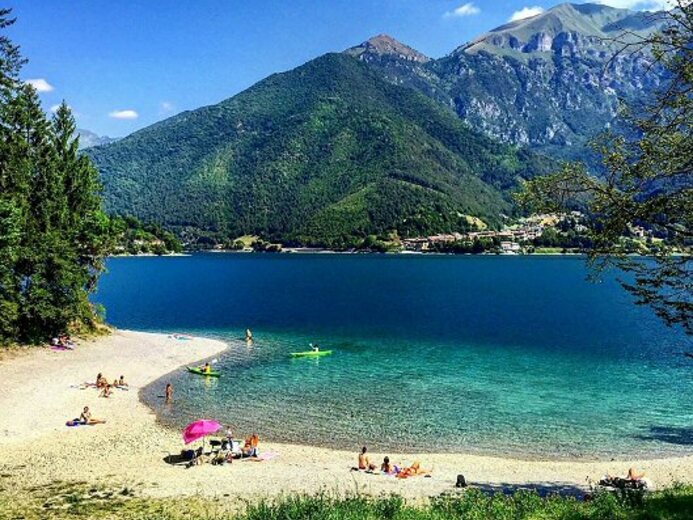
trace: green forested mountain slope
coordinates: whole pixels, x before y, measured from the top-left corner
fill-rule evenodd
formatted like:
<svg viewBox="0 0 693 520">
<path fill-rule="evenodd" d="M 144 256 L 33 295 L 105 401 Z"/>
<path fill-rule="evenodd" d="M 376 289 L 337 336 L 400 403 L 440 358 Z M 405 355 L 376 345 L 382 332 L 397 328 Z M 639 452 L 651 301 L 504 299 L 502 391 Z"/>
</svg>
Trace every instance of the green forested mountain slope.
<svg viewBox="0 0 693 520">
<path fill-rule="evenodd" d="M 467 215 L 477 216 L 492 224 L 498 223 L 501 214 L 513 211 L 506 192 L 521 177 L 528 177 L 547 169 L 543 161 L 529 153 L 494 142 L 471 130 L 450 110 L 414 90 L 389 83 L 377 70 L 345 54 L 328 54 L 287 73 L 273 75 L 240 94 L 218 104 L 179 115 L 132 134 L 119 142 L 87 150 L 101 171 L 108 209 L 178 229 L 209 230 L 224 238 L 253 233 L 285 241 L 333 246 L 354 244 L 367 235 L 396 231 L 402 236 L 464 229 Z"/>
</svg>

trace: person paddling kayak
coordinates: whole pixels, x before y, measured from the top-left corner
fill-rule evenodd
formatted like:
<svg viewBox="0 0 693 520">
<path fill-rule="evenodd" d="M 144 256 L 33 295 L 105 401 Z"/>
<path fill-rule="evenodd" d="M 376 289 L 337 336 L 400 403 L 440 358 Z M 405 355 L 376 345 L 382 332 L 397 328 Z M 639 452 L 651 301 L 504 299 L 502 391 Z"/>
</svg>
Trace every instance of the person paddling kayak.
<svg viewBox="0 0 693 520">
<path fill-rule="evenodd" d="M 202 372 L 206 374 L 210 374 L 212 372 L 212 368 L 209 362 L 206 362 L 204 366 L 200 366 L 199 368 Z"/>
<path fill-rule="evenodd" d="M 319 345 L 311 343 L 309 344 L 310 348 L 311 346 L 312 352 L 319 352 L 320 350 Z"/>
</svg>

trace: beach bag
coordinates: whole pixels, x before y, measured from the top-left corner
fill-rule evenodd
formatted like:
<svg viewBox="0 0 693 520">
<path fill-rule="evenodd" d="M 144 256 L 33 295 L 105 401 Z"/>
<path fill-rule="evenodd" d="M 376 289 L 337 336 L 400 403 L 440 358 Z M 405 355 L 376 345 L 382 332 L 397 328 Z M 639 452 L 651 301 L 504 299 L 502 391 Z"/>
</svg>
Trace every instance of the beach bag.
<svg viewBox="0 0 693 520">
<path fill-rule="evenodd" d="M 458 474 L 455 486 L 457 488 L 462 488 L 467 487 L 467 484 L 465 478 L 463 474 Z"/>
<path fill-rule="evenodd" d="M 183 460 L 190 461 L 194 459 L 195 454 L 193 450 L 182 450 L 181 452 L 181 456 Z"/>
</svg>

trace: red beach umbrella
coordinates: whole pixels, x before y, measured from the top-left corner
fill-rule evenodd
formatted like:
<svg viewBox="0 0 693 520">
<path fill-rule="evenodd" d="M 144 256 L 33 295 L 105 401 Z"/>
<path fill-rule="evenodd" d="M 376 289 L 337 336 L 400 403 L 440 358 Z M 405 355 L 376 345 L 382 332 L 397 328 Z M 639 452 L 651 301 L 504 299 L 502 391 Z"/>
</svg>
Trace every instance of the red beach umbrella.
<svg viewBox="0 0 693 520">
<path fill-rule="evenodd" d="M 218 431 L 222 426 L 219 422 L 212 420 L 207 420 L 203 419 L 194 422 L 188 425 L 183 431 L 183 439 L 185 444 L 189 444 L 199 439 Z"/>
</svg>

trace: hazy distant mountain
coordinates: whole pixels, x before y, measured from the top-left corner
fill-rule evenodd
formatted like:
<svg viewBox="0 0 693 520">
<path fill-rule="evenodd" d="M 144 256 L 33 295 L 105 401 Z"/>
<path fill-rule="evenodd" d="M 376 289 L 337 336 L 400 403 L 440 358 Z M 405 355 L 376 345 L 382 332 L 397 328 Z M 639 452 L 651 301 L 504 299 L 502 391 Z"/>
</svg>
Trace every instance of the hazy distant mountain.
<svg viewBox="0 0 693 520">
<path fill-rule="evenodd" d="M 77 129 L 77 133 L 79 136 L 79 148 L 83 149 L 95 146 L 98 146 L 111 143 L 117 141 L 119 138 L 113 138 L 106 136 L 101 136 L 91 131 L 84 129 Z"/>
</svg>

